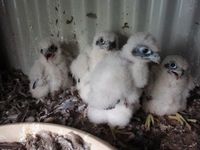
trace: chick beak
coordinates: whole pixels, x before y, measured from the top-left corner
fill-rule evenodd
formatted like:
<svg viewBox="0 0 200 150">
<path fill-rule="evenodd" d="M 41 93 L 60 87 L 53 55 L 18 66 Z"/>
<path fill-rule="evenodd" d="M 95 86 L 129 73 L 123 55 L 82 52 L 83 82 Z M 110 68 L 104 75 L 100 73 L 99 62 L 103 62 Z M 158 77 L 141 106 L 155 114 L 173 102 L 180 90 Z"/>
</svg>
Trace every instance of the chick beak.
<svg viewBox="0 0 200 150">
<path fill-rule="evenodd" d="M 43 49 L 43 52 L 42 53 L 47 60 L 50 60 L 48 59 L 54 56 L 54 55 L 55 54 L 48 49 Z"/>
<path fill-rule="evenodd" d="M 53 53 L 49 52 L 45 53 L 45 56 L 47 60 L 52 57 L 53 57 Z"/>
<path fill-rule="evenodd" d="M 170 68 L 168 72 L 171 74 L 171 73 L 174 74 L 177 80 L 181 78 L 185 73 L 186 72 L 182 69 L 180 69 L 172 70 Z"/>
<path fill-rule="evenodd" d="M 186 72 L 182 69 L 180 69 L 176 71 L 172 71 L 172 73 L 174 73 L 177 79 L 180 79 L 185 73 Z"/>
<path fill-rule="evenodd" d="M 158 53 L 154 53 L 149 57 L 149 61 L 150 60 L 155 63 L 159 64 L 160 62 L 160 57 Z"/>
</svg>

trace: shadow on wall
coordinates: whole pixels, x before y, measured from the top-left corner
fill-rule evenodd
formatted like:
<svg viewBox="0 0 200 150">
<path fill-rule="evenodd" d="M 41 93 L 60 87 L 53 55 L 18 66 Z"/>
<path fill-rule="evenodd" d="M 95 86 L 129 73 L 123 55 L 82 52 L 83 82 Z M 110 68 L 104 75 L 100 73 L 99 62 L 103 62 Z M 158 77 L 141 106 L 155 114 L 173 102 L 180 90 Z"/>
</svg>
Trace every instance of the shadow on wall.
<svg viewBox="0 0 200 150">
<path fill-rule="evenodd" d="M 10 66 L 6 52 L 5 42 L 4 37 L 2 33 L 3 33 L 1 27 L 0 30 L 0 70 L 5 70 L 10 68 Z"/>
<path fill-rule="evenodd" d="M 124 45 L 125 45 L 129 37 L 126 35 L 124 35 L 120 33 L 116 32 L 119 37 L 119 48 L 120 50 L 123 46 Z"/>
<path fill-rule="evenodd" d="M 65 55 L 69 57 L 70 58 L 71 58 L 70 62 L 71 61 L 75 58 L 76 58 L 79 53 L 78 49 L 79 50 L 78 42 L 77 41 L 73 41 L 65 42 L 65 41 L 61 43 L 61 48 L 65 50 L 64 51 Z"/>
</svg>

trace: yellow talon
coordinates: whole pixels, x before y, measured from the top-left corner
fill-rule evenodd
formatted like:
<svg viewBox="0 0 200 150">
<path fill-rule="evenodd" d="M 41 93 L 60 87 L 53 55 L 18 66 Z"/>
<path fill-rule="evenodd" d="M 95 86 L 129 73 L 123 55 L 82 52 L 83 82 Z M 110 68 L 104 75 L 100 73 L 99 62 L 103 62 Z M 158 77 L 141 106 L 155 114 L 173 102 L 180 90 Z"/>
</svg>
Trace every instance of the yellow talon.
<svg viewBox="0 0 200 150">
<path fill-rule="evenodd" d="M 195 119 L 187 119 L 188 122 L 196 123 L 198 121 Z"/>
<path fill-rule="evenodd" d="M 115 129 L 116 131 L 115 127 L 108 126 L 110 127 L 110 129 L 111 133 L 115 141 L 117 139 L 115 133 Z"/>
<path fill-rule="evenodd" d="M 188 122 L 191 122 L 196 123 L 196 120 L 194 119 L 184 119 L 184 118 L 181 114 L 177 113 L 176 114 L 175 116 L 169 116 L 170 119 L 173 119 L 178 121 L 181 125 L 185 124 L 188 128 L 190 131 L 191 129 L 191 127 Z"/>
<path fill-rule="evenodd" d="M 150 130 L 151 125 L 154 125 L 154 119 L 153 115 L 149 114 L 148 115 L 145 122 L 145 128 L 148 130 Z"/>
</svg>

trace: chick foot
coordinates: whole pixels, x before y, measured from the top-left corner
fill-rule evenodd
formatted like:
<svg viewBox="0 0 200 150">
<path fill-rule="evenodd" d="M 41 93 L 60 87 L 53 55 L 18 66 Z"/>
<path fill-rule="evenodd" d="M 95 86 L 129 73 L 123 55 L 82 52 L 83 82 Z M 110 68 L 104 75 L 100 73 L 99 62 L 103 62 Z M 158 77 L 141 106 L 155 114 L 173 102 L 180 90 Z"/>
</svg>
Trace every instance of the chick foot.
<svg viewBox="0 0 200 150">
<path fill-rule="evenodd" d="M 187 129 L 191 130 L 191 127 L 189 123 L 188 122 L 196 123 L 196 120 L 194 119 L 185 119 L 181 114 L 177 113 L 176 112 L 175 116 L 168 116 L 169 118 L 177 121 L 182 125 L 186 124 L 185 125 L 189 128 Z"/>
<path fill-rule="evenodd" d="M 154 123 L 154 118 L 152 114 L 148 114 L 148 115 L 145 122 L 145 128 L 148 130 L 150 130 L 152 124 L 153 127 Z"/>
</svg>

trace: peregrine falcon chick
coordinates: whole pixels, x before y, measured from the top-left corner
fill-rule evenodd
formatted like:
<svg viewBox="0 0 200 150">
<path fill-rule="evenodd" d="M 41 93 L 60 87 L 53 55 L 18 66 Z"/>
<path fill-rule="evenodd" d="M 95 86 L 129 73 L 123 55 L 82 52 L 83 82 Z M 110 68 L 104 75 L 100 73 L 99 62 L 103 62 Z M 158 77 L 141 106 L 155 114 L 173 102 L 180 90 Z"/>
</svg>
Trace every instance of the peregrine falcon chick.
<svg viewBox="0 0 200 150">
<path fill-rule="evenodd" d="M 41 98 L 47 96 L 49 92 L 53 95 L 58 91 L 62 89 L 65 89 L 70 86 L 72 82 L 68 76 L 68 70 L 69 72 L 68 64 L 69 66 L 67 59 L 63 53 L 63 49 L 59 46 L 61 46 L 59 42 L 55 39 L 44 39 L 39 45 L 39 49 L 40 55 L 38 60 L 36 60 L 32 68 L 31 69 L 29 77 L 30 81 L 30 93 L 31 91 L 33 97 L 37 98 Z"/>
<path fill-rule="evenodd" d="M 189 65 L 187 61 L 182 57 L 177 55 L 172 55 L 166 57 L 158 69 L 154 70 L 154 76 L 156 75 L 154 82 L 151 82 L 151 83 L 147 89 L 147 95 L 151 96 L 150 97 L 150 100 L 146 100 L 144 103 L 144 111 L 149 112 L 160 116 L 174 114 L 185 109 L 186 109 L 187 98 L 189 95 L 189 91 L 194 88 L 194 84 L 192 80 L 192 78 L 189 73 Z"/>
<path fill-rule="evenodd" d="M 88 59 L 87 63 L 88 64 L 87 71 L 84 71 L 84 76 L 79 77 L 80 81 L 81 82 L 77 84 L 77 89 L 79 90 L 79 94 L 83 100 L 85 100 L 88 94 L 89 90 L 89 86 L 88 82 L 90 79 L 90 74 L 95 67 L 106 55 L 111 54 L 116 51 L 118 50 L 118 37 L 115 33 L 109 32 L 100 32 L 95 35 L 92 46 L 89 51 L 88 55 Z M 80 70 L 80 72 L 83 68 L 85 70 L 83 66 L 82 69 L 79 69 L 81 66 L 80 64 L 77 69 Z M 79 59 L 79 64 L 81 63 L 80 60 L 82 59 Z M 86 63 L 81 62 L 83 63 L 81 64 L 86 64 Z M 86 58 L 83 59 L 86 60 Z"/>
</svg>

